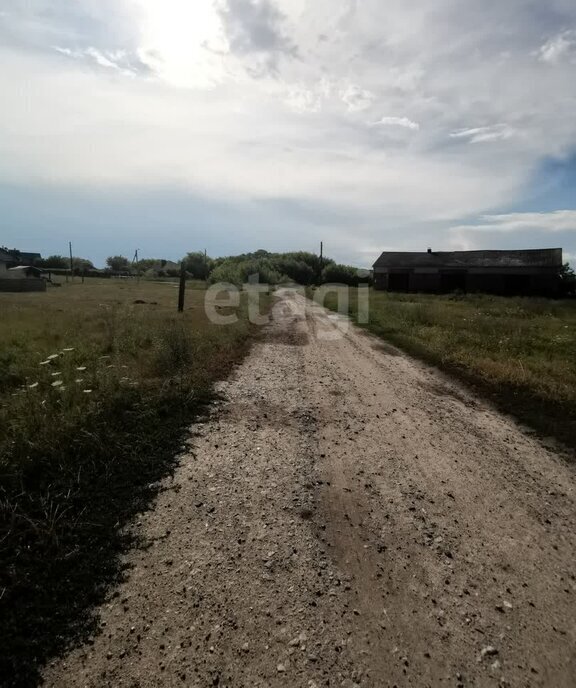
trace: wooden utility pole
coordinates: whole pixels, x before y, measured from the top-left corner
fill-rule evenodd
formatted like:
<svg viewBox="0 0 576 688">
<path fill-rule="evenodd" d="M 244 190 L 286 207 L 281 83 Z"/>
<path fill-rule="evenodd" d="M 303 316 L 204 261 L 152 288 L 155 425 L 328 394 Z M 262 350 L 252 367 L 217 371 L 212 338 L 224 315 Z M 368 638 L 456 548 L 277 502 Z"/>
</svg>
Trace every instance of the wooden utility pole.
<svg viewBox="0 0 576 688">
<path fill-rule="evenodd" d="M 207 258 L 207 251 L 205 248 L 204 253 L 204 263 L 205 277 L 205 281 L 209 280 L 208 279 L 208 275 Z"/>
<path fill-rule="evenodd" d="M 72 248 L 72 244 L 73 243 L 69 242 L 69 246 L 70 264 L 70 271 L 71 279 L 73 282 L 73 261 Z"/>
<path fill-rule="evenodd" d="M 137 283 L 141 282 L 140 281 L 140 271 L 138 265 L 138 255 L 139 249 L 137 249 L 136 248 L 134 257 L 132 263 L 133 266 L 136 266 L 137 279 Z"/>
<path fill-rule="evenodd" d="M 186 274 L 185 261 L 181 261 L 181 265 L 178 300 L 178 312 L 183 312 L 184 310 L 185 295 L 186 283 Z"/>
</svg>

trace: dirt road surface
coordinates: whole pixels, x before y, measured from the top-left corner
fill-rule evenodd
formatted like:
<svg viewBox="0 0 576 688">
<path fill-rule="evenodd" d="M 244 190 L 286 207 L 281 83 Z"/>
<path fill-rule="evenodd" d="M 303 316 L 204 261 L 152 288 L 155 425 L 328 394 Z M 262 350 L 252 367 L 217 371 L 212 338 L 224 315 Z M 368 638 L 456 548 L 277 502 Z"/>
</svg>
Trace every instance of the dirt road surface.
<svg viewBox="0 0 576 688">
<path fill-rule="evenodd" d="M 345 337 L 336 337 L 339 321 L 315 305 L 302 312 L 303 298 L 284 292 L 265 337 L 222 389 L 225 398 L 207 421 L 192 428 L 190 448 L 152 510 L 136 524 L 151 546 L 130 554 L 131 574 L 100 611 L 102 634 L 45 670 L 47 686 L 224 686 L 228 687 L 545 686 L 576 686 L 576 502 L 574 470 L 561 455 L 439 373 L 354 328 Z"/>
</svg>

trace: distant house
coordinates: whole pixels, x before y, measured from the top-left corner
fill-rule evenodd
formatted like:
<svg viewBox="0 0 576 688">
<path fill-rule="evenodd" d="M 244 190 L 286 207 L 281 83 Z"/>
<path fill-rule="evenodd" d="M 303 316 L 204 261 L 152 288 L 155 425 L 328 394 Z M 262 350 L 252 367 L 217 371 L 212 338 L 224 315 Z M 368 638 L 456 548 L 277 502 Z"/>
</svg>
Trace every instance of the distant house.
<svg viewBox="0 0 576 688">
<path fill-rule="evenodd" d="M 0 291 L 7 292 L 17 292 L 46 291 L 46 281 L 41 270 L 30 265 L 20 265 L 20 252 L 0 248 Z"/>
<path fill-rule="evenodd" d="M 562 248 L 547 249 L 434 252 L 430 249 L 426 252 L 383 252 L 373 267 L 375 288 L 395 292 L 415 292 L 448 293 L 456 291 L 489 293 L 507 295 L 545 295 L 552 296 L 558 293 L 560 283 L 559 274 L 562 264 Z"/>
<path fill-rule="evenodd" d="M 10 262 L 17 266 L 21 265 L 30 266 L 35 266 L 37 262 L 41 260 L 41 254 L 33 252 L 23 252 L 16 249 L 9 249 L 5 247 L 0 247 L 0 254 L 4 255 L 6 262 Z"/>
</svg>

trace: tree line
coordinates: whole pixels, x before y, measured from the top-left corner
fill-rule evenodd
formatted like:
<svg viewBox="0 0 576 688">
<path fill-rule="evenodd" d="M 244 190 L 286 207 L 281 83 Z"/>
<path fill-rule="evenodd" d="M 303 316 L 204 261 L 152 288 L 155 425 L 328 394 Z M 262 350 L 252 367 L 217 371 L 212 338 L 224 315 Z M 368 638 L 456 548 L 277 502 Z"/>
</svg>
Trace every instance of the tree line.
<svg viewBox="0 0 576 688">
<path fill-rule="evenodd" d="M 257 275 L 260 282 L 271 284 L 290 282 L 308 286 L 330 282 L 347 284 L 353 287 L 369 279 L 369 273 L 347 265 L 337 264 L 334 260 L 303 251 L 282 253 L 275 253 L 264 250 L 259 250 L 255 252 L 213 259 L 199 252 L 189 253 L 184 260 L 187 271 L 201 279 L 206 279 L 211 282 L 226 282 L 239 285 L 246 283 L 252 276 Z"/>
<path fill-rule="evenodd" d="M 328 283 L 338 283 L 353 286 L 371 281 L 370 273 L 351 266 L 340 264 L 329 258 L 323 258 L 313 253 L 301 251 L 282 253 L 273 253 L 262 249 L 251 253 L 218 258 L 213 258 L 199 251 L 187 253 L 183 260 L 186 272 L 192 278 L 214 282 L 227 282 L 239 285 L 246 283 L 252 275 L 258 274 L 260 282 L 272 284 L 291 282 L 306 286 Z M 164 269 L 163 265 L 167 263 L 165 259 L 149 258 L 132 262 L 125 256 L 117 255 L 106 258 L 107 270 L 114 273 L 132 273 L 143 274 L 152 271 L 162 276 L 175 277 L 179 275 L 179 269 Z M 567 262 L 562 267 L 559 273 L 561 294 L 570 295 L 576 294 L 576 274 Z M 46 269 L 70 270 L 70 258 L 62 255 L 54 255 L 37 261 L 35 266 Z M 75 272 L 95 270 L 93 263 L 87 259 L 73 256 L 72 263 Z"/>
<path fill-rule="evenodd" d="M 369 281 L 370 275 L 368 271 L 361 271 L 354 267 L 336 263 L 334 260 L 303 251 L 280 253 L 269 252 L 261 249 L 255 252 L 219 258 L 213 258 L 201 252 L 189 252 L 182 260 L 189 277 L 214 283 L 219 282 L 226 282 L 239 285 L 246 283 L 252 275 L 257 275 L 261 283 L 277 284 L 287 282 L 294 282 L 300 285 L 309 286 L 325 283 L 339 283 L 354 286 L 361 282 Z M 123 255 L 117 255 L 106 258 L 107 270 L 114 273 L 129 273 L 144 274 L 151 271 L 162 276 L 175 277 L 179 274 L 179 270 L 162 267 L 167 262 L 162 259 L 148 258 L 133 262 Z M 64 256 L 55 255 L 38 261 L 37 266 L 47 269 L 70 269 L 70 259 Z M 75 257 L 73 261 L 73 269 L 78 271 L 95 269 L 91 261 L 83 258 Z"/>
</svg>

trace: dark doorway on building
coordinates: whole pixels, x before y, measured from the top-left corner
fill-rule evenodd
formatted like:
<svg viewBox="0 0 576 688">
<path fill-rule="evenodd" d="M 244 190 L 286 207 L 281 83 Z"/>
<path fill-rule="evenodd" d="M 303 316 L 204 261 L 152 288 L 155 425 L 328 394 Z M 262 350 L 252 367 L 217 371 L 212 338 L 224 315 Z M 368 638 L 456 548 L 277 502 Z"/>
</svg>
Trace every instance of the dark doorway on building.
<svg viewBox="0 0 576 688">
<path fill-rule="evenodd" d="M 440 288 L 442 293 L 451 293 L 457 291 L 466 291 L 466 272 L 448 272 L 440 274 Z"/>
<path fill-rule="evenodd" d="M 409 292 L 409 272 L 403 273 L 390 273 L 388 277 L 388 290 L 394 292 Z"/>
</svg>

